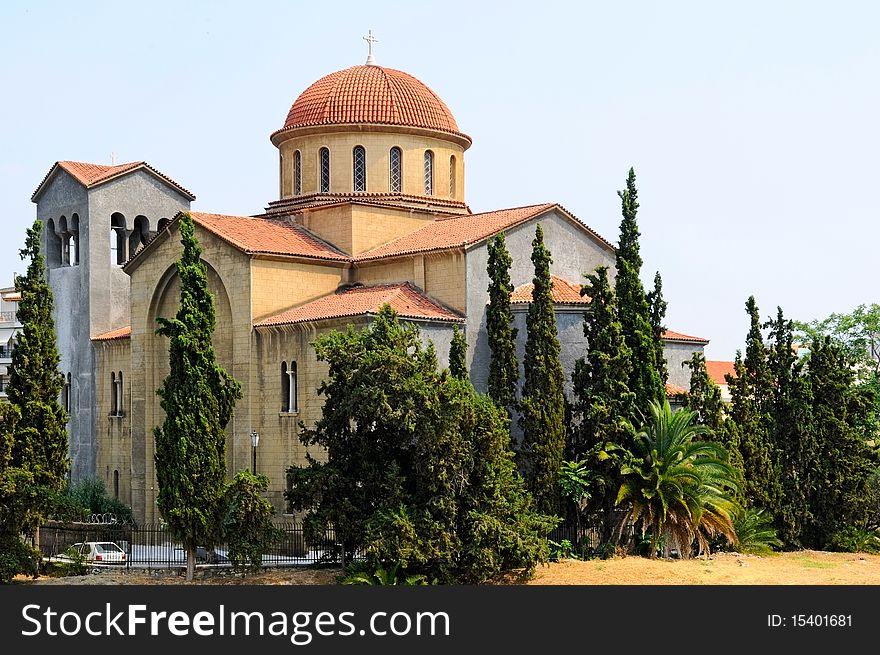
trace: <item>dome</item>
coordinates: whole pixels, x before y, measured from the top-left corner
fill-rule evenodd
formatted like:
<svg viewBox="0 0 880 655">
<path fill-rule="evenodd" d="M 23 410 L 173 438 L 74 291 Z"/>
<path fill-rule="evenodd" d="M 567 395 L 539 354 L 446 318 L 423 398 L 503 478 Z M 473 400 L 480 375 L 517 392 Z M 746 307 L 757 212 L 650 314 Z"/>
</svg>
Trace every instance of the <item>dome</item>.
<svg viewBox="0 0 880 655">
<path fill-rule="evenodd" d="M 364 123 L 406 126 L 439 131 L 462 136 L 450 110 L 437 94 L 416 78 L 402 71 L 371 65 L 353 67 L 332 73 L 320 79 L 307 88 L 294 102 L 287 116 L 284 126 L 277 133 L 304 127 L 337 124 Z"/>
</svg>

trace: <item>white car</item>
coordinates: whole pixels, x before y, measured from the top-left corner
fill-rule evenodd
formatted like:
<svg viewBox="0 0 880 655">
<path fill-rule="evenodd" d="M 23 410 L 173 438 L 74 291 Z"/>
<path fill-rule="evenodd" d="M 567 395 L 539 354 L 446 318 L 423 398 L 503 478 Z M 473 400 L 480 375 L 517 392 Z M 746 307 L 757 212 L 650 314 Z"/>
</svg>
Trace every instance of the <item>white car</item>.
<svg viewBox="0 0 880 655">
<path fill-rule="evenodd" d="M 114 542 L 81 542 L 73 544 L 72 548 L 81 554 L 86 562 L 93 564 L 115 564 L 120 565 L 126 563 L 126 553 L 119 545 Z"/>
</svg>

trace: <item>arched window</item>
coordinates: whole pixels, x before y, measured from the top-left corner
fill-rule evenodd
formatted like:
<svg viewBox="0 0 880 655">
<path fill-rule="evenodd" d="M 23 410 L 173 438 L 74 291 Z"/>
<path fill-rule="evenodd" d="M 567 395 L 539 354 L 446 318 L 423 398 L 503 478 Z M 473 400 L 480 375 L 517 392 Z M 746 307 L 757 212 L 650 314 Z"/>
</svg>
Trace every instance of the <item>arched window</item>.
<svg viewBox="0 0 880 655">
<path fill-rule="evenodd" d="M 293 163 L 293 191 L 294 195 L 301 195 L 302 191 L 302 179 L 301 156 L 301 152 L 298 150 L 294 152 Z"/>
<path fill-rule="evenodd" d="M 389 169 L 390 183 L 389 187 L 391 193 L 400 193 L 402 186 L 402 152 L 400 148 L 395 146 L 390 149 Z"/>
<path fill-rule="evenodd" d="M 433 195 L 433 175 L 434 177 L 433 167 L 434 153 L 430 150 L 426 150 L 424 156 L 424 191 L 425 195 Z"/>
<path fill-rule="evenodd" d="M 126 236 L 125 219 L 123 215 L 119 213 L 113 213 L 111 217 L 110 239 L 111 259 L 111 265 L 121 265 L 125 263 L 126 259 Z"/>
<path fill-rule="evenodd" d="M 78 229 L 79 218 L 78 214 L 74 213 L 71 218 L 68 228 L 67 245 L 69 256 L 69 263 L 72 267 L 80 263 Z"/>
<path fill-rule="evenodd" d="M 132 256 L 136 254 L 142 246 L 151 240 L 149 219 L 142 215 L 137 215 L 134 221 L 134 228 L 128 240 L 128 251 Z"/>
<path fill-rule="evenodd" d="M 353 150 L 353 190 L 356 192 L 366 192 L 366 156 L 365 149 L 361 146 L 356 146 Z"/>
<path fill-rule="evenodd" d="M 328 148 L 322 147 L 319 152 L 319 162 L 320 184 L 319 192 L 324 193 L 330 193 L 330 153 Z"/>
<path fill-rule="evenodd" d="M 118 499 L 119 497 L 119 471 L 114 469 L 113 476 L 113 487 L 114 497 Z"/>
<path fill-rule="evenodd" d="M 449 198 L 455 198 L 456 192 L 456 157 L 453 155 L 451 155 L 449 165 Z"/>
<path fill-rule="evenodd" d="M 116 416 L 124 416 L 124 410 L 125 402 L 124 404 L 123 383 L 123 374 L 120 370 L 118 373 L 116 390 L 117 398 L 116 404 L 117 410 Z"/>
<path fill-rule="evenodd" d="M 46 259 L 48 268 L 56 268 L 61 266 L 63 259 L 63 250 L 61 240 L 56 229 L 54 220 L 50 218 L 46 224 L 46 236 L 47 244 Z"/>
<path fill-rule="evenodd" d="M 71 407 L 71 374 L 67 373 L 64 384 L 62 392 L 62 400 L 64 411 L 69 415 Z"/>
<path fill-rule="evenodd" d="M 161 232 L 171 223 L 171 219 L 167 218 L 168 217 L 164 217 L 159 219 L 157 227 L 157 232 Z"/>
<path fill-rule="evenodd" d="M 111 403 L 110 416 L 117 416 L 117 400 L 116 385 L 117 387 L 116 373 L 111 371 Z"/>
<path fill-rule="evenodd" d="M 297 365 L 295 361 L 291 361 L 289 368 L 286 362 L 281 362 L 281 393 L 282 405 L 281 412 L 286 413 L 294 413 L 298 411 L 297 386 Z"/>
<path fill-rule="evenodd" d="M 281 362 L 281 412 L 289 412 L 290 408 L 289 399 L 290 393 L 289 382 L 290 384 L 290 379 L 286 362 Z"/>
</svg>

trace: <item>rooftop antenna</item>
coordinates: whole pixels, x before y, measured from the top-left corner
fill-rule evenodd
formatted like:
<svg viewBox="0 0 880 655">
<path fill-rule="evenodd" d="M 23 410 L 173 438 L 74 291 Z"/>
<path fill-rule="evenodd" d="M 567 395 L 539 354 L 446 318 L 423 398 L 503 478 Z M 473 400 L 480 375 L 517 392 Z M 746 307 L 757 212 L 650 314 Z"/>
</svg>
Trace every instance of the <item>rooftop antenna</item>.
<svg viewBox="0 0 880 655">
<path fill-rule="evenodd" d="M 372 44 L 379 41 L 372 35 L 371 30 L 368 30 L 368 36 L 362 37 L 368 44 L 368 56 L 366 62 L 366 66 L 373 66 L 377 65 L 375 58 L 372 53 Z"/>
</svg>

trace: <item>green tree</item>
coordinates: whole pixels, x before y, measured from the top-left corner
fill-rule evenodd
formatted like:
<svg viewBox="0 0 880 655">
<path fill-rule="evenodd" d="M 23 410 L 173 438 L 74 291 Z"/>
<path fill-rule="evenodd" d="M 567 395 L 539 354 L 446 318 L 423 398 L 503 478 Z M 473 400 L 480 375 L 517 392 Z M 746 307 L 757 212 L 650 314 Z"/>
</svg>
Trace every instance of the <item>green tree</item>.
<svg viewBox="0 0 880 655">
<path fill-rule="evenodd" d="M 304 522 L 310 534 L 319 534 L 332 524 L 347 553 L 360 548 L 367 554 L 367 571 L 399 564 L 403 575 L 421 575 L 440 582 L 480 582 L 518 568 L 530 571 L 548 556 L 546 537 L 554 522 L 536 513 L 513 463 L 506 412 L 485 396 L 475 393 L 470 383 L 439 371 L 433 349 L 422 347 L 417 326 L 399 323 L 396 313 L 386 304 L 368 327 L 324 334 L 314 344 L 319 360 L 328 362 L 329 373 L 318 392 L 325 397 L 321 418 L 301 435 L 304 445 L 320 445 L 327 451 L 326 463 L 311 459 L 307 466 L 289 468 L 287 499 L 292 509 L 305 511 Z"/>
<path fill-rule="evenodd" d="M 663 405 L 651 402 L 651 420 L 637 433 L 633 450 L 634 459 L 631 466 L 623 468 L 624 481 L 620 488 L 617 501 L 628 504 L 631 521 L 651 534 L 651 557 L 655 557 L 661 540 L 670 548 L 677 548 L 683 557 L 688 557 L 695 540 L 702 551 L 709 549 L 708 538 L 719 535 L 731 541 L 736 540 L 732 522 L 738 508 L 732 494 L 736 487 L 736 474 L 730 465 L 724 448 L 718 443 L 700 439 L 709 431 L 706 427 L 695 423 L 693 411 L 682 409 L 674 413 L 665 399 Z"/>
<path fill-rule="evenodd" d="M 274 510 L 270 502 L 261 495 L 269 489 L 269 477 L 262 475 L 254 475 L 246 469 L 238 472 L 225 489 L 223 506 L 224 510 L 222 526 L 230 562 L 236 570 L 256 572 L 262 568 L 262 556 L 272 548 L 283 536 L 284 532 L 275 526 L 273 522 Z"/>
<path fill-rule="evenodd" d="M 534 266 L 533 295 L 527 314 L 527 336 L 524 359 L 525 376 L 522 393 L 520 426 L 523 431 L 523 450 L 525 474 L 528 488 L 534 494 L 539 511 L 549 514 L 558 514 L 561 510 L 561 496 L 559 484 L 559 472 L 563 460 L 565 441 L 565 425 L 564 375 L 561 364 L 550 273 L 551 254 L 544 245 L 542 228 L 538 223 L 531 258 Z"/>
<path fill-rule="evenodd" d="M 657 370 L 664 387 L 668 379 L 668 369 L 665 355 L 664 342 L 662 336 L 666 328 L 664 324 L 668 303 L 664 300 L 662 292 L 662 279 L 658 270 L 654 277 L 654 286 L 652 291 L 647 293 L 647 299 L 649 307 L 649 314 L 651 327 L 654 340 Z"/>
<path fill-rule="evenodd" d="M 773 384 L 768 362 L 768 351 L 762 335 L 762 327 L 756 302 L 753 296 L 746 301 L 746 309 L 750 318 L 750 326 L 746 339 L 745 359 L 738 350 L 734 364 L 736 375 L 726 377 L 731 396 L 730 416 L 735 423 L 738 435 L 740 455 L 743 463 L 744 485 L 743 495 L 747 506 L 765 508 L 775 517 L 777 513 L 781 490 L 778 468 L 779 457 L 774 437 L 772 406 Z"/>
<path fill-rule="evenodd" d="M 486 322 L 489 347 L 491 352 L 488 380 L 488 394 L 499 407 L 506 408 L 509 412 L 516 408 L 516 396 L 519 379 L 519 371 L 516 353 L 516 341 L 518 330 L 513 325 L 513 317 L 510 305 L 510 300 L 513 289 L 510 279 L 511 257 L 506 248 L 504 233 L 500 232 L 488 243 L 488 258 L 487 271 L 489 279 L 487 315 Z"/>
<path fill-rule="evenodd" d="M 818 450 L 816 479 L 818 483 L 812 486 L 810 508 L 813 520 L 804 539 L 806 546 L 814 548 L 825 548 L 833 539 L 836 534 L 849 526 L 864 527 L 870 520 L 871 499 L 870 484 L 878 464 L 876 452 L 868 443 L 871 432 L 870 415 L 874 401 L 871 391 L 856 385 L 852 359 L 848 358 L 843 347 L 827 337 L 811 343 L 806 373 L 812 392 L 812 413 Z"/>
<path fill-rule="evenodd" d="M 29 259 L 26 275 L 15 278 L 15 288 L 21 295 L 16 316 L 22 327 L 16 337 L 16 346 L 12 353 L 7 390 L 8 401 L 20 409 L 20 417 L 15 426 L 11 465 L 23 469 L 33 474 L 34 483 L 58 491 L 64 487 L 70 466 L 66 425 L 68 417 L 59 400 L 64 381 L 59 369 L 60 357 L 58 353 L 53 315 L 54 299 L 46 277 L 45 263 L 40 249 L 41 221 L 36 220 L 27 233 L 24 249 L 20 251 L 21 259 Z"/>
<path fill-rule="evenodd" d="M 459 379 L 466 380 L 468 377 L 466 361 L 467 345 L 464 335 L 459 329 L 456 324 L 453 328 L 453 335 L 450 347 L 449 356 L 449 370 L 451 375 Z"/>
<path fill-rule="evenodd" d="M 769 329 L 768 367 L 772 385 L 771 423 L 773 430 L 772 440 L 775 446 L 780 495 L 774 518 L 779 537 L 786 546 L 797 549 L 803 546 L 803 537 L 806 527 L 811 522 L 810 497 L 821 483 L 818 479 L 816 465 L 819 457 L 812 414 L 812 391 L 794 349 L 793 322 L 785 319 L 782 308 L 777 308 L 777 317 L 764 325 Z"/>
<path fill-rule="evenodd" d="M 182 543 L 187 554 L 187 580 L 192 580 L 197 546 L 212 548 L 222 535 L 223 503 L 225 489 L 226 467 L 225 451 L 226 437 L 224 429 L 233 415 L 235 402 L 241 397 L 240 385 L 216 361 L 212 340 L 215 324 L 214 299 L 208 288 L 207 269 L 200 257 L 201 249 L 195 236 L 192 218 L 187 212 L 178 220 L 183 252 L 175 266 L 180 280 L 180 303 L 175 319 L 159 318 L 158 335 L 169 337 L 170 372 L 157 392 L 166 415 L 163 425 L 154 428 L 156 448 L 155 461 L 159 489 L 157 501 L 158 507 L 174 538 Z"/>
<path fill-rule="evenodd" d="M 638 201 L 634 170 L 630 168 L 626 184 L 626 189 L 618 192 L 622 205 L 622 217 L 618 247 L 616 249 L 616 291 L 620 321 L 625 341 L 631 352 L 631 367 L 628 387 L 635 395 L 634 407 L 636 414 L 633 418 L 641 421 L 652 400 L 662 403 L 665 399 L 665 387 L 658 370 L 657 351 L 648 300 L 639 276 L 642 264 L 639 242 L 639 232 L 637 222 Z"/>
<path fill-rule="evenodd" d="M 584 332 L 588 345 L 586 356 L 576 361 L 572 377 L 574 401 L 573 412 L 576 422 L 567 445 L 567 457 L 572 460 L 585 462 L 591 472 L 590 498 L 583 513 L 597 516 L 602 526 L 602 541 L 607 544 L 614 534 L 613 516 L 617 492 L 621 484 L 620 457 L 611 457 L 610 452 L 623 457 L 632 445 L 635 432 L 632 422 L 634 395 L 627 387 L 630 377 L 630 352 L 623 339 L 614 292 L 609 283 L 607 267 L 599 266 L 594 273 L 585 275 L 587 282 L 581 289 L 581 294 L 590 297 L 590 302 L 584 313 Z"/>
<path fill-rule="evenodd" d="M 699 424 L 704 425 L 716 434 L 721 427 L 724 420 L 724 408 L 720 387 L 712 380 L 707 371 L 705 357 L 702 352 L 694 352 L 690 360 L 682 363 L 691 370 L 689 391 L 685 399 L 686 406 L 695 413 L 695 421 Z"/>
</svg>

